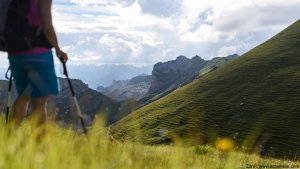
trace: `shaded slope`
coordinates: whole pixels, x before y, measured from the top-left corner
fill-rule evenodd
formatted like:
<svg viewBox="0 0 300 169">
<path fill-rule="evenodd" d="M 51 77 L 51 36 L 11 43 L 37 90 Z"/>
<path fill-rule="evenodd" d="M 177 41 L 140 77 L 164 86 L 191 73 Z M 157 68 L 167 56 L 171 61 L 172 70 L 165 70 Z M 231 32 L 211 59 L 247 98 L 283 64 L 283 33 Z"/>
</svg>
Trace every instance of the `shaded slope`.
<svg viewBox="0 0 300 169">
<path fill-rule="evenodd" d="M 238 145 L 254 149 L 265 155 L 274 155 L 278 157 L 288 156 L 292 158 L 299 158 L 300 154 L 300 20 L 266 42 L 250 51 L 241 57 L 220 68 L 181 88 L 163 98 L 152 103 L 134 112 L 117 123 L 112 128 L 112 132 L 115 137 L 121 139 L 128 139 L 139 140 L 148 144 L 169 142 L 173 139 L 175 135 L 185 139 L 185 143 L 194 144 L 209 143 L 213 143 L 218 137 L 223 136 L 231 137 Z"/>
<path fill-rule="evenodd" d="M 94 90 L 89 88 L 88 85 L 77 79 L 72 79 L 72 84 L 76 93 L 77 98 L 87 124 L 91 124 L 96 114 L 104 114 L 107 118 L 107 123 L 109 124 L 116 121 L 112 121 L 114 114 L 118 113 L 119 103 L 100 93 Z M 61 91 L 60 95 L 52 96 L 50 110 L 52 110 L 56 108 L 59 113 L 57 113 L 57 119 L 62 120 L 67 123 L 75 122 L 78 118 L 76 113 L 76 107 L 71 97 L 70 89 L 66 79 L 60 79 Z"/>
<path fill-rule="evenodd" d="M 71 79 L 72 83 L 78 99 L 81 110 L 84 116 L 85 121 L 87 125 L 91 124 L 96 114 L 101 114 L 106 116 L 107 120 L 107 124 L 113 123 L 128 114 L 132 107 L 129 103 L 125 102 L 119 102 L 115 101 L 104 95 L 94 90 L 89 88 L 88 85 L 77 79 Z M 61 93 L 55 96 L 51 96 L 49 101 L 48 108 L 49 116 L 55 118 L 63 124 L 70 124 L 76 122 L 78 118 L 76 112 L 75 106 L 71 97 L 70 89 L 66 79 L 59 78 L 60 83 Z M 8 81 L 0 80 L 0 112 L 5 110 L 7 102 L 7 95 Z M 15 89 L 13 89 L 13 93 L 12 101 L 17 97 L 17 93 Z"/>
</svg>

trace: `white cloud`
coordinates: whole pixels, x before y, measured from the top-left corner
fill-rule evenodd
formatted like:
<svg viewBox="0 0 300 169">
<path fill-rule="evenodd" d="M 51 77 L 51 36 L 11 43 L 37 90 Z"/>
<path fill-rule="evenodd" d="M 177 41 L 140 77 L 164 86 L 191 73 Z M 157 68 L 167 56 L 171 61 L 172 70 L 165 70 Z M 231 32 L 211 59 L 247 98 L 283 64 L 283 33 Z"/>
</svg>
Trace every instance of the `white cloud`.
<svg viewBox="0 0 300 169">
<path fill-rule="evenodd" d="M 153 64 L 160 61 L 165 61 L 173 59 L 180 55 L 184 55 L 191 57 L 195 55 L 199 55 L 207 59 L 217 56 L 223 56 L 234 53 L 242 54 L 253 47 L 266 40 L 270 37 L 298 19 L 300 15 L 298 11 L 300 7 L 300 0 L 245 0 L 241 1 L 227 0 L 143 0 L 55 0 L 53 8 L 53 16 L 55 23 L 55 27 L 59 36 L 60 44 L 70 55 L 70 64 L 101 64 L 105 63 L 132 64 Z M 1 56 L 0 60 L 1 66 L 7 64 L 6 57 Z"/>
<path fill-rule="evenodd" d="M 188 41 L 195 42 L 215 42 L 219 41 L 220 36 L 218 32 L 210 25 L 206 25 L 204 24 L 200 26 L 194 31 L 187 31 L 183 32 L 180 36 L 181 36 L 181 40 L 184 42 L 190 42 Z"/>
<path fill-rule="evenodd" d="M 233 54 L 244 46 L 240 45 L 237 45 L 235 46 L 225 46 L 219 49 L 218 52 L 217 57 L 222 57 L 227 56 Z"/>
</svg>

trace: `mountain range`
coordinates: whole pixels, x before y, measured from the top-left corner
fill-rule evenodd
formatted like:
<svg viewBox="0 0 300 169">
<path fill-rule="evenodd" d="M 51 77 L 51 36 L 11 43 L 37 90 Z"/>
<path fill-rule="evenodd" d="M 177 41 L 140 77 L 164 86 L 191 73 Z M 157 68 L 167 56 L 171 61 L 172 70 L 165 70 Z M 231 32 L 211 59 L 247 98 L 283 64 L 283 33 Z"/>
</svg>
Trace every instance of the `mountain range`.
<svg viewBox="0 0 300 169">
<path fill-rule="evenodd" d="M 153 66 L 148 66 L 138 67 L 130 65 L 123 65 L 107 64 L 106 64 L 98 66 L 96 65 L 70 65 L 69 67 L 70 77 L 81 80 L 89 86 L 90 88 L 95 89 L 100 86 L 102 86 L 106 87 L 112 84 L 114 80 L 126 80 L 142 74 L 151 74 L 151 73 Z"/>
<path fill-rule="evenodd" d="M 128 80 L 114 80 L 112 85 L 107 87 L 99 86 L 97 90 L 107 96 L 115 100 L 122 101 L 128 99 L 133 99 L 137 101 L 140 105 L 144 105 L 155 100 L 164 96 L 178 88 L 194 80 L 199 76 L 203 75 L 220 67 L 224 65 L 230 61 L 238 57 L 239 55 L 235 54 L 227 57 L 222 57 L 214 58 L 210 60 L 205 60 L 198 56 L 194 56 L 194 57 L 190 59 L 184 56 L 179 56 L 174 60 L 162 63 L 162 62 L 155 64 L 151 75 L 140 75 Z"/>
<path fill-rule="evenodd" d="M 151 85 L 151 75 L 141 75 L 133 78 L 129 80 L 114 80 L 112 85 L 105 87 L 101 86 L 97 88 L 97 92 L 98 91 L 111 98 L 118 101 L 122 101 L 130 99 L 133 99 L 137 101 L 144 97 L 144 96 L 148 91 Z"/>
</svg>

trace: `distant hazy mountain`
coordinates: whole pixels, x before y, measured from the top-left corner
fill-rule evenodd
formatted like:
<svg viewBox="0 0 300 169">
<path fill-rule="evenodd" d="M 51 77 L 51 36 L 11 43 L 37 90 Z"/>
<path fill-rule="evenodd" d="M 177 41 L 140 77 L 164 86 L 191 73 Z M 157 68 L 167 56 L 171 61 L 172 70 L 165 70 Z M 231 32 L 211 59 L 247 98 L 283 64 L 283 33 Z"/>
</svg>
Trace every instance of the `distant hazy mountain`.
<svg viewBox="0 0 300 169">
<path fill-rule="evenodd" d="M 151 75 L 142 75 L 133 78 L 129 80 L 119 80 L 113 81 L 113 84 L 107 87 L 98 87 L 97 90 L 107 96 L 108 96 L 113 99 L 119 101 L 121 101 L 129 99 L 140 100 L 148 91 L 150 87 L 151 83 Z"/>
<path fill-rule="evenodd" d="M 106 87 L 112 84 L 113 80 L 123 80 L 130 79 L 136 76 L 143 74 L 151 74 L 152 68 L 152 66 L 137 67 L 130 65 L 119 65 L 107 64 L 105 65 L 98 66 L 94 65 L 70 65 L 69 68 L 70 75 L 72 78 L 81 79 L 84 83 L 88 84 L 90 88 L 95 89 L 99 86 L 103 86 Z"/>
<path fill-rule="evenodd" d="M 153 66 L 136 67 L 131 65 L 120 65 L 106 64 L 101 66 L 93 65 L 70 65 L 68 66 L 70 77 L 76 79 L 80 79 L 90 87 L 90 88 L 95 89 L 99 86 L 103 86 L 106 87 L 112 84 L 113 80 L 123 80 L 130 79 L 139 75 L 144 74 L 151 74 Z M 5 79 L 6 68 L 0 68 L 0 79 Z M 56 66 L 57 74 L 58 76 L 63 77 L 65 77 L 60 73 L 62 69 L 61 67 Z"/>
</svg>

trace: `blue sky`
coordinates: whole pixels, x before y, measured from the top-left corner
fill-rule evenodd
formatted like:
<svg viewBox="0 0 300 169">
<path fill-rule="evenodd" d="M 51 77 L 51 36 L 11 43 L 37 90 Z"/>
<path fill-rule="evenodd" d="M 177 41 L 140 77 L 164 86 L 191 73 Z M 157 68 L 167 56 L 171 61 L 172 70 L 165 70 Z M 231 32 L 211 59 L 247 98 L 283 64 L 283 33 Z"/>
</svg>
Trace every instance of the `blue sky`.
<svg viewBox="0 0 300 169">
<path fill-rule="evenodd" d="M 231 0 L 54 0 L 53 15 L 55 27 L 58 33 L 61 47 L 69 53 L 70 59 L 69 64 L 130 64 L 138 66 L 147 65 L 152 65 L 158 62 L 175 59 L 179 55 L 184 55 L 188 57 L 198 55 L 206 59 L 214 57 L 221 57 L 236 53 L 242 54 L 274 35 L 300 18 L 300 0 L 245 0 L 241 1 Z M 1 66 L 6 67 L 6 58 L 1 56 L 0 59 Z"/>
</svg>

